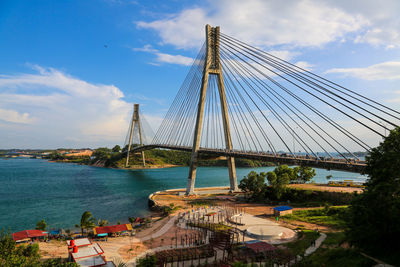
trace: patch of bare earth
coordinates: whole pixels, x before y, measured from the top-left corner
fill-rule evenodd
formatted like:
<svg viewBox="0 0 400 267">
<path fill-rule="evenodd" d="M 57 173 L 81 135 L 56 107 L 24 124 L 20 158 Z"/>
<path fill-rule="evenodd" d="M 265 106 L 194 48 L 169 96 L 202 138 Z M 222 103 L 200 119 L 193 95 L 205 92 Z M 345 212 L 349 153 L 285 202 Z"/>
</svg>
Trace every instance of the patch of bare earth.
<svg viewBox="0 0 400 267">
<path fill-rule="evenodd" d="M 362 188 L 352 187 L 330 186 L 323 184 L 290 184 L 289 187 L 294 188 L 308 190 L 324 191 L 335 192 L 342 192 L 351 193 L 355 192 L 360 193 L 364 190 Z"/>
<path fill-rule="evenodd" d="M 63 241 L 52 240 L 49 242 L 38 242 L 39 246 L 39 250 L 41 257 L 41 258 L 45 259 L 54 258 L 68 258 L 68 252 L 66 243 Z"/>
<path fill-rule="evenodd" d="M 185 237 L 198 232 L 197 230 L 188 230 L 173 226 L 166 233 L 159 237 L 152 239 L 144 241 L 134 242 L 129 243 L 122 246 L 117 251 L 120 257 L 125 261 L 127 261 L 133 258 L 150 249 L 161 247 L 174 248 L 176 244 L 180 245 L 181 237 Z"/>
</svg>

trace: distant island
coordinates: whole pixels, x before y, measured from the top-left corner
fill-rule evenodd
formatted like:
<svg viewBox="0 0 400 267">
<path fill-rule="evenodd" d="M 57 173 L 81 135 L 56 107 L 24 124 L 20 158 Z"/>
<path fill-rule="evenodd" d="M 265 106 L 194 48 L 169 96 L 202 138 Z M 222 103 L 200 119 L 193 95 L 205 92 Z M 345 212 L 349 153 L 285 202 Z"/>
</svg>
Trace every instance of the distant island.
<svg viewBox="0 0 400 267">
<path fill-rule="evenodd" d="M 125 167 L 127 147 L 122 148 L 118 144 L 112 148 L 102 147 L 95 149 L 84 148 L 82 149 L 72 149 L 62 148 L 54 150 L 22 150 L 18 149 L 6 150 L 0 150 L 0 157 L 23 157 L 42 158 L 53 162 L 74 163 L 99 167 L 126 169 L 139 169 L 164 168 L 182 166 L 189 166 L 191 156 L 190 152 L 159 149 L 145 150 L 146 166 L 143 168 L 140 154 L 131 154 L 129 161 L 129 168 Z M 237 167 L 256 167 L 275 166 L 275 163 L 261 161 L 259 160 L 241 159 L 237 158 L 235 161 Z M 226 160 L 218 158 L 219 159 L 201 159 L 198 166 L 227 166 Z"/>
</svg>

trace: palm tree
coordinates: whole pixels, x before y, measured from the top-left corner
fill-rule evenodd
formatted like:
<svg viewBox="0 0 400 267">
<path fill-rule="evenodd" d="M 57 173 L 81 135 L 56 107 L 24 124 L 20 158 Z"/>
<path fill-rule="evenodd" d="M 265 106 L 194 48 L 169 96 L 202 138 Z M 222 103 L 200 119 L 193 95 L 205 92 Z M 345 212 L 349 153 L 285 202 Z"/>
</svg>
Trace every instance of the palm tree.
<svg viewBox="0 0 400 267">
<path fill-rule="evenodd" d="M 75 225 L 76 227 L 80 227 L 82 235 L 83 235 L 83 233 L 84 229 L 88 229 L 92 228 L 96 226 L 95 223 L 95 219 L 90 211 L 86 211 L 82 214 L 80 223 L 79 225 Z"/>
<path fill-rule="evenodd" d="M 97 223 L 98 226 L 104 226 L 108 225 L 109 221 L 108 223 L 108 220 L 99 219 Z"/>
</svg>

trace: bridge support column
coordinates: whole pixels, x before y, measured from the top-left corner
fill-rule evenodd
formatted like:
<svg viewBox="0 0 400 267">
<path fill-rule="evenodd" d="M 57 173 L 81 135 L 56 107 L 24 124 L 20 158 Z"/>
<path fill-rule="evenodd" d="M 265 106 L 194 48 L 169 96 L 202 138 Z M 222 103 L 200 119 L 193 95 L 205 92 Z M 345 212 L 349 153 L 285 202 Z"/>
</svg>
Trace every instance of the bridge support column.
<svg viewBox="0 0 400 267">
<path fill-rule="evenodd" d="M 197 169 L 198 161 L 198 157 L 203 119 L 205 102 L 209 75 L 217 75 L 218 79 L 218 87 L 220 98 L 222 116 L 226 149 L 232 150 L 232 143 L 230 131 L 228 111 L 225 92 L 222 70 L 220 62 L 219 45 L 219 27 L 212 28 L 210 25 L 206 25 L 206 51 L 205 62 L 202 79 L 200 95 L 198 106 L 195 129 L 190 167 L 186 193 L 187 195 L 194 194 L 194 189 Z M 238 191 L 235 165 L 234 158 L 228 157 L 228 163 L 230 182 L 230 191 Z"/>
<path fill-rule="evenodd" d="M 130 127 L 129 140 L 127 154 L 125 167 L 128 167 L 129 165 L 129 153 L 130 153 L 133 140 L 133 136 L 135 127 L 137 125 L 138 128 L 139 140 L 141 147 L 143 144 L 142 135 L 142 131 L 141 126 L 139 112 L 139 104 L 134 104 L 134 109 L 133 113 Z M 145 158 L 144 151 L 140 151 L 141 154 L 143 166 L 145 166 Z"/>
</svg>

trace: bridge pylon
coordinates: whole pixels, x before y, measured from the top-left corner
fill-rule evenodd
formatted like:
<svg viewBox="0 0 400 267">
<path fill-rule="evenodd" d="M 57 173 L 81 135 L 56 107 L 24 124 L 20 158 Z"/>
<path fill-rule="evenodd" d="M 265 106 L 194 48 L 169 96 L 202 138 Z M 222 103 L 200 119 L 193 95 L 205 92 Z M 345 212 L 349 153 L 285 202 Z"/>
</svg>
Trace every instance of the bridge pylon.
<svg viewBox="0 0 400 267">
<path fill-rule="evenodd" d="M 194 194 L 194 190 L 198 160 L 201 135 L 204 113 L 204 108 L 206 97 L 209 75 L 216 75 L 221 107 L 222 117 L 222 121 L 224 132 L 225 146 L 227 150 L 232 150 L 232 141 L 231 137 L 226 96 L 219 49 L 219 41 L 220 27 L 211 27 L 210 25 L 206 25 L 205 29 L 206 33 L 206 53 L 199 100 L 195 128 L 190 167 L 186 193 L 187 195 Z M 230 181 L 230 191 L 238 191 L 238 187 L 236 173 L 235 162 L 233 157 L 227 157 Z"/>
<path fill-rule="evenodd" d="M 142 130 L 139 109 L 139 104 L 134 104 L 134 109 L 131 121 L 129 136 L 129 140 L 127 153 L 126 162 L 125 166 L 128 167 L 129 165 L 129 155 L 133 141 L 133 138 L 135 127 L 137 127 L 138 131 L 140 146 L 144 145 L 143 144 L 142 135 Z M 144 151 L 141 151 L 142 164 L 145 166 L 145 158 Z"/>
</svg>

